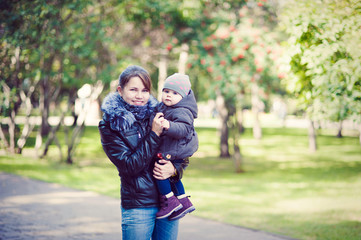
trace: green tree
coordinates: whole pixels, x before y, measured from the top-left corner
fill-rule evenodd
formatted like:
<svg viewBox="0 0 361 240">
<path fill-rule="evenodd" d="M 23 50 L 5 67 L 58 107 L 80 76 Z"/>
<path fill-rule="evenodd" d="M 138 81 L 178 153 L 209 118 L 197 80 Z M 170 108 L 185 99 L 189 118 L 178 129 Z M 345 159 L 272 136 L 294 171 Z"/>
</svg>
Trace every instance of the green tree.
<svg viewBox="0 0 361 240">
<path fill-rule="evenodd" d="M 239 9 L 244 5 L 246 1 L 227 1 L 223 2 L 215 1 L 201 1 L 197 2 L 185 0 L 171 3 L 167 3 L 156 1 L 126 1 L 126 15 L 129 20 L 140 26 L 150 26 L 155 29 L 159 28 L 164 30 L 166 34 L 164 40 L 162 48 L 166 48 L 168 51 L 160 51 L 156 52 L 160 55 L 158 86 L 161 86 L 166 74 L 168 68 L 177 69 L 168 63 L 172 58 L 176 60 L 179 55 L 178 65 L 177 68 L 179 73 L 187 71 L 184 66 L 187 61 L 188 51 L 192 55 L 201 55 L 204 49 L 200 48 L 203 39 L 213 34 L 221 25 L 233 21 L 229 17 L 229 12 L 233 18 L 237 14 Z M 223 126 L 223 130 L 221 134 L 221 155 L 229 157 L 228 146 L 228 130 L 227 126 L 228 112 L 227 112 Z M 196 83 L 198 79 L 193 72 L 200 72 L 193 67 L 189 73 Z M 196 84 L 192 84 L 198 98 L 201 94 Z M 189 64 L 195 65 L 199 64 L 194 61 Z M 236 144 L 235 148 L 238 148 L 238 141 L 234 141 Z M 158 91 L 162 88 L 158 87 Z M 227 101 L 227 106 L 230 105 Z"/>
<path fill-rule="evenodd" d="M 138 46 L 142 49 L 140 52 L 150 55 L 148 59 L 151 63 L 150 66 L 155 65 L 159 68 L 159 73 L 158 84 L 160 87 L 166 76 L 167 69 L 184 73 L 186 70 L 186 65 L 191 45 L 203 38 L 209 30 L 209 26 L 212 26 L 210 31 L 214 31 L 214 26 L 218 25 L 219 17 L 211 17 L 209 13 L 218 12 L 223 9 L 230 11 L 234 8 L 238 9 L 246 1 L 194 1 L 188 0 L 167 2 L 158 0 L 140 1 L 127 0 L 122 2 L 126 19 L 135 26 L 134 30 L 139 29 L 141 32 L 137 40 L 141 39 L 142 44 Z"/>
<path fill-rule="evenodd" d="M 285 59 L 286 64 L 290 64 L 289 75 L 285 82 L 290 92 L 294 92 L 299 100 L 302 108 L 310 119 L 309 137 L 310 141 L 310 150 L 315 151 L 317 148 L 314 122 L 324 118 L 336 121 L 340 121 L 350 118 L 360 122 L 361 118 L 361 49 L 354 46 L 360 46 L 361 40 L 360 27 L 361 5 L 359 1 L 352 0 L 342 1 L 325 0 L 323 1 L 290 1 L 284 7 L 282 14 L 282 25 L 289 36 L 287 51 L 288 55 Z"/>
<path fill-rule="evenodd" d="M 279 88 L 279 77 L 277 73 L 276 60 L 279 55 L 279 47 L 277 43 L 277 37 L 272 30 L 275 25 L 274 19 L 270 18 L 271 5 L 268 6 L 263 0 L 259 2 L 250 2 L 245 6 L 234 11 L 232 15 L 227 16 L 212 32 L 210 28 L 206 35 L 198 45 L 198 54 L 193 56 L 190 66 L 192 66 L 191 72 L 196 68 L 201 68 L 206 75 L 209 82 L 205 83 L 210 92 L 210 96 L 216 99 L 217 109 L 222 121 L 221 134 L 221 157 L 230 157 L 228 143 L 229 137 L 233 143 L 233 155 L 235 162 L 235 167 L 238 172 L 242 171 L 241 156 L 239 144 L 239 120 L 247 98 L 251 99 L 252 105 L 252 109 L 255 114 L 254 129 L 255 137 L 261 138 L 261 130 L 258 118 L 258 114 L 261 110 L 264 101 L 268 98 L 269 94 Z"/>
<path fill-rule="evenodd" d="M 105 20 L 104 15 L 106 1 L 94 5 L 92 1 L 46 1 L 39 0 L 31 2 L 23 1 L 3 1 L 1 9 L 2 48 L 0 56 L 4 67 L 0 69 L 2 77 L 2 87 L 9 90 L 5 97 L 7 105 L 3 104 L 1 111 L 4 116 L 10 116 L 11 122 L 10 126 L 15 125 L 15 117 L 22 103 L 21 96 L 25 95 L 32 100 L 30 106 L 39 105 L 42 118 L 42 124 L 38 135 L 37 148 L 42 144 L 41 136 L 46 136 L 51 131 L 47 120 L 50 115 L 50 104 L 57 106 L 66 98 L 69 102 L 69 109 L 54 108 L 53 113 L 58 116 L 69 111 L 71 104 L 76 96 L 77 89 L 85 83 L 94 83 L 108 70 L 107 66 L 110 61 L 105 43 L 107 39 L 105 28 L 112 22 Z M 9 128 L 10 142 L 15 142 L 15 131 Z M 68 144 L 68 151 L 74 147 Z M 40 86 L 36 90 L 32 90 L 36 85 Z M 68 162 L 72 162 L 68 154 Z M 9 148 L 14 150 L 14 144 Z M 70 138 L 74 138 L 75 131 Z"/>
</svg>

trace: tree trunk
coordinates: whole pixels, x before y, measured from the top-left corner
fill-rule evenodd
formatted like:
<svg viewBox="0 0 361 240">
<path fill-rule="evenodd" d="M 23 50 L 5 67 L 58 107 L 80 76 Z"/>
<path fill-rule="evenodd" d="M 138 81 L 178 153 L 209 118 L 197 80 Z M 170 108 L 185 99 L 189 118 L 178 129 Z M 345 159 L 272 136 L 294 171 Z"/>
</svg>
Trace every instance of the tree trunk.
<svg viewBox="0 0 361 240">
<path fill-rule="evenodd" d="M 66 163 L 68 164 L 72 164 L 73 162 L 73 156 L 75 152 L 75 149 L 79 142 L 85 126 L 85 117 L 81 122 L 81 123 L 78 122 L 77 126 L 73 129 L 71 140 L 68 146 L 67 157 Z"/>
<path fill-rule="evenodd" d="M 168 51 L 165 49 L 161 51 L 158 67 L 159 68 L 158 85 L 158 92 L 157 97 L 159 101 L 161 101 L 162 91 L 165 79 L 166 79 L 167 75 L 167 57 Z"/>
<path fill-rule="evenodd" d="M 63 113 L 60 118 L 59 123 L 51 129 L 49 136 L 46 143 L 45 144 L 44 151 L 40 158 L 42 158 L 47 155 L 48 150 L 50 145 L 53 141 L 57 141 L 56 134 L 56 133 L 60 127 L 63 122 L 64 117 L 64 113 Z M 59 149 L 60 155 L 60 156 L 61 161 L 63 157 L 62 156 L 61 146 L 57 143 L 57 145 Z"/>
<path fill-rule="evenodd" d="M 35 147 L 36 155 L 39 159 L 40 156 L 39 152 L 42 145 L 42 139 L 43 139 L 41 135 L 41 128 L 39 128 L 37 132 L 37 134 L 34 149 Z"/>
<path fill-rule="evenodd" d="M 361 146 L 361 124 L 359 124 L 359 142 Z"/>
<path fill-rule="evenodd" d="M 51 128 L 49 122 L 48 123 L 49 112 L 50 98 L 49 93 L 50 89 L 49 82 L 49 77 L 47 76 L 45 76 L 41 83 L 41 90 L 39 109 L 40 107 L 41 116 L 42 122 L 41 120 L 40 132 L 43 138 L 46 134 L 47 136 Z"/>
<path fill-rule="evenodd" d="M 54 52 L 50 52 L 51 56 L 45 59 L 43 56 L 41 59 L 40 66 L 42 70 L 42 74 L 43 76 L 40 82 L 41 86 L 40 87 L 39 107 L 41 114 L 41 123 L 36 139 L 35 147 L 37 156 L 39 157 L 39 151 L 42 145 L 42 141 L 43 137 L 48 135 L 51 130 L 51 127 L 48 121 L 50 108 L 50 103 L 56 99 L 60 91 L 61 87 L 57 85 L 57 87 L 53 93 L 50 93 L 51 88 L 50 85 L 50 74 L 55 56 Z M 61 81 L 58 83 L 61 84 Z"/>
<path fill-rule="evenodd" d="M 18 91 L 21 87 L 21 81 L 18 76 L 19 76 L 21 65 L 21 60 L 20 58 L 22 49 L 20 47 L 16 47 L 13 56 L 10 58 L 15 61 L 15 69 L 16 70 L 12 71 L 11 78 L 12 83 L 11 88 L 3 81 L 1 84 L 3 93 L 7 102 L 11 103 L 9 106 L 9 113 L 10 111 L 8 126 L 8 131 L 9 137 L 8 142 L 5 135 L 1 129 L 1 138 L 4 139 L 4 146 L 7 146 L 7 150 L 12 153 L 16 153 L 15 152 L 16 126 L 15 119 L 19 109 L 21 105 L 21 100 L 18 95 Z"/>
<path fill-rule="evenodd" d="M 9 144 L 3 131 L 1 126 L 1 122 L 0 125 L 0 139 L 1 139 L 4 146 L 5 150 L 8 150 L 9 148 Z"/>
<path fill-rule="evenodd" d="M 314 126 L 314 122 L 311 120 L 309 120 L 309 128 L 308 132 L 309 136 L 309 150 L 312 152 L 316 152 L 317 148 L 316 135 L 315 127 Z"/>
<path fill-rule="evenodd" d="M 181 52 L 179 57 L 178 68 L 178 72 L 182 74 L 186 74 L 186 65 L 188 58 L 188 54 L 189 48 L 188 44 L 184 43 L 183 43 L 181 47 Z"/>
<path fill-rule="evenodd" d="M 259 78 L 259 77 L 258 73 L 255 77 L 255 81 L 252 84 L 251 88 L 251 92 L 252 96 L 251 95 L 252 107 L 252 111 L 254 116 L 253 131 L 253 135 L 255 139 L 261 139 L 262 137 L 262 131 L 259 118 L 260 106 L 260 100 L 258 95 L 259 89 L 257 82 Z"/>
<path fill-rule="evenodd" d="M 25 124 L 21 135 L 17 142 L 17 153 L 20 154 L 21 154 L 23 149 L 30 134 L 33 130 L 35 126 L 35 124 L 29 124 L 29 120 L 27 120 L 26 124 Z"/>
<path fill-rule="evenodd" d="M 98 81 L 94 87 L 92 88 L 92 92 L 90 96 L 89 97 L 85 99 L 84 107 L 81 110 L 78 117 L 76 125 L 72 133 L 72 135 L 70 141 L 69 140 L 69 132 L 66 127 L 65 134 L 66 132 L 67 138 L 66 136 L 68 148 L 67 154 L 67 158 L 66 162 L 69 164 L 73 164 L 73 156 L 75 152 L 76 147 L 81 139 L 81 135 L 85 127 L 85 120 L 87 116 L 88 111 L 91 107 L 91 103 L 97 99 L 101 93 L 104 87 L 101 81 Z"/>
<path fill-rule="evenodd" d="M 9 140 L 7 143 L 5 135 L 4 136 L 5 141 L 4 144 L 8 146 L 8 149 L 7 150 L 11 153 L 15 153 L 15 144 L 16 126 L 15 119 L 17 108 L 18 103 L 15 103 L 13 107 L 10 107 L 10 116 L 9 114 L 8 128 Z M 15 100 L 13 99 L 12 98 L 11 90 L 10 88 L 6 83 L 2 83 L 3 91 L 7 101 L 11 102 Z"/>
<path fill-rule="evenodd" d="M 216 106 L 216 108 L 219 114 L 221 121 L 221 127 L 220 132 L 221 130 L 220 143 L 220 157 L 228 158 L 230 157 L 228 141 L 228 137 L 229 133 L 228 130 L 228 121 L 229 117 L 227 108 L 226 107 L 224 98 L 219 91 L 217 91 Z"/>
<path fill-rule="evenodd" d="M 240 137 L 239 124 L 238 119 L 238 115 L 236 110 L 233 123 L 233 143 L 234 153 L 233 157 L 234 165 L 236 173 L 239 173 L 244 172 L 243 167 L 242 169 L 243 158 L 241 152 L 239 143 Z"/>
<path fill-rule="evenodd" d="M 21 100 L 19 99 L 16 101 L 14 97 L 14 99 L 12 99 L 18 103 L 16 103 L 14 105 L 11 109 L 10 115 L 9 130 L 10 153 L 15 153 L 15 148 L 16 130 L 16 126 L 15 119 L 19 108 L 21 104 Z M 21 62 L 20 58 L 21 50 L 18 46 L 15 50 L 14 56 L 16 61 L 16 65 L 15 70 L 12 75 L 12 78 L 15 83 L 14 86 L 18 88 L 20 88 L 20 79 L 18 78 L 18 74 L 20 71 L 20 66 Z"/>
<path fill-rule="evenodd" d="M 47 136 L 51 129 L 51 127 L 48 121 L 49 115 L 49 108 L 51 101 L 54 97 L 54 94 L 50 92 L 51 90 L 50 80 L 51 80 L 50 76 L 52 71 L 53 63 L 55 58 L 56 52 L 55 54 L 54 50 L 50 50 L 49 53 L 49 57 L 42 56 L 41 59 L 40 63 L 40 67 L 42 71 L 42 76 L 40 84 L 41 92 L 40 90 L 39 106 L 42 117 L 42 120 L 40 128 L 40 132 L 42 137 Z M 59 86 L 55 89 L 59 91 L 61 87 L 60 88 Z"/>
<path fill-rule="evenodd" d="M 15 138 L 16 132 L 15 134 L 16 128 L 15 118 L 16 114 L 14 109 L 12 109 L 10 113 L 10 120 L 8 124 L 9 126 L 9 148 L 10 146 L 9 150 L 11 153 L 15 153 Z"/>
<path fill-rule="evenodd" d="M 342 132 L 342 126 L 343 122 L 341 119 L 339 122 L 338 128 L 338 132 L 336 136 L 338 138 L 342 138 L 343 137 Z"/>
<path fill-rule="evenodd" d="M 30 117 L 33 107 L 31 102 L 31 98 L 39 82 L 39 81 L 32 85 L 29 89 L 27 96 L 23 90 L 20 91 L 20 96 L 22 101 L 25 105 L 26 111 L 26 120 L 23 128 L 22 133 L 17 142 L 17 153 L 21 155 L 24 146 L 25 146 L 27 140 L 35 125 L 35 123 L 31 124 L 30 123 Z"/>
<path fill-rule="evenodd" d="M 240 173 L 244 172 L 243 168 L 242 167 L 243 158 L 241 154 L 239 143 L 236 143 L 236 139 L 235 138 L 234 147 L 234 157 L 233 155 L 235 170 L 236 173 Z"/>
<path fill-rule="evenodd" d="M 241 133 L 244 133 L 245 129 L 243 123 L 243 109 L 241 108 L 239 109 L 237 109 L 237 115 L 236 115 L 237 117 L 236 118 L 238 127 L 238 131 Z"/>
<path fill-rule="evenodd" d="M 72 117 L 73 117 L 73 122 L 72 126 L 75 127 L 77 121 L 78 115 L 77 111 L 76 113 L 75 104 L 77 96 L 77 90 L 74 88 L 73 88 L 69 90 L 68 105 L 68 109 L 70 109 Z"/>
<path fill-rule="evenodd" d="M 228 141 L 228 135 L 229 135 L 227 123 L 228 122 L 228 118 L 221 118 L 221 127 L 220 132 L 221 130 L 220 145 L 220 157 L 224 158 L 228 158 L 230 157 Z"/>
</svg>

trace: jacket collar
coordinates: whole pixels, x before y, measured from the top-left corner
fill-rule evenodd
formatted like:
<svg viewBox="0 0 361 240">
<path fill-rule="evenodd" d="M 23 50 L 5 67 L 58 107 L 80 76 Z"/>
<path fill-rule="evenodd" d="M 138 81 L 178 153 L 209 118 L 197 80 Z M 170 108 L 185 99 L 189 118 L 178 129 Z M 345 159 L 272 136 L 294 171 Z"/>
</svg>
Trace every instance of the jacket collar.
<svg viewBox="0 0 361 240">
<path fill-rule="evenodd" d="M 158 101 L 151 95 L 148 103 L 140 108 L 138 108 L 135 106 L 127 106 L 127 104 L 117 92 L 111 93 L 106 96 L 102 104 L 101 109 L 103 112 L 103 120 L 110 122 L 111 129 L 119 131 L 123 131 L 129 129 L 133 125 L 135 121 L 144 119 L 148 118 L 153 112 L 158 103 Z"/>
</svg>

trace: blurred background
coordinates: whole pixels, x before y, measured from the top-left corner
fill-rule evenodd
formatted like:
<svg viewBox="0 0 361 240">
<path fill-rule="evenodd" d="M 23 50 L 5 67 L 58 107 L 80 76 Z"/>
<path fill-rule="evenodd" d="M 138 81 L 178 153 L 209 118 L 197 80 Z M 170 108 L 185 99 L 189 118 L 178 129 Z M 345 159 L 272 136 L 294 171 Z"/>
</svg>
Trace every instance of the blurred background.
<svg viewBox="0 0 361 240">
<path fill-rule="evenodd" d="M 361 223 L 361 73 L 361 2 L 356 0 L 223 0 L 188 0 L 172 1 L 150 0 L 103 0 L 61 1 L 57 0 L 11 1 L 0 2 L 0 108 L 1 117 L 0 126 L 0 171 L 8 171 L 79 188 L 96 191 L 116 197 L 119 192 L 113 189 L 99 189 L 86 183 L 88 179 L 84 170 L 97 165 L 99 171 L 109 171 L 106 156 L 102 150 L 96 126 L 102 116 L 100 105 L 105 96 L 116 89 L 118 76 L 129 65 L 140 65 L 150 72 L 153 83 L 153 95 L 158 97 L 165 78 L 176 72 L 189 74 L 198 104 L 199 116 L 195 123 L 200 139 L 200 149 L 194 156 L 185 178 L 194 181 L 189 190 L 194 193 L 199 216 L 305 239 L 360 239 Z M 46 170 L 32 170 L 40 165 L 46 165 Z M 224 214 L 218 212 L 218 205 L 225 206 Z M 52 176 L 43 173 L 63 169 Z M 78 178 L 71 175 L 77 170 Z M 118 185 L 113 178 L 111 185 Z"/>
</svg>

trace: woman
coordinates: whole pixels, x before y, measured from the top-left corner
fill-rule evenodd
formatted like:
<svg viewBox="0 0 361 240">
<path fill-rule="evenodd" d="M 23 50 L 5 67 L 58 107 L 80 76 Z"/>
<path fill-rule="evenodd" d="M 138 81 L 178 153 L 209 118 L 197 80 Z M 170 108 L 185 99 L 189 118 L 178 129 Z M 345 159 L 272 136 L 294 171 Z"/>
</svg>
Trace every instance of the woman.
<svg viewBox="0 0 361 240">
<path fill-rule="evenodd" d="M 151 125 L 149 119 L 158 103 L 150 93 L 151 87 L 151 80 L 147 71 L 140 66 L 129 66 L 119 75 L 119 84 L 115 93 L 110 93 L 104 100 L 102 105 L 103 117 L 99 124 L 99 129 L 103 148 L 108 157 L 117 168 L 121 181 L 121 200 L 122 234 L 122 240 L 150 240 L 164 240 L 177 239 L 178 231 L 178 221 L 170 221 L 166 219 L 156 219 L 156 214 L 159 208 L 159 195 L 154 178 L 161 180 L 171 177 L 176 181 L 182 177 L 183 168 L 182 164 L 173 164 L 169 161 L 163 160 L 156 164 L 155 158 L 160 142 L 160 135 L 163 130 L 162 123 L 164 119 L 162 113 L 157 113 Z"/>
</svg>

